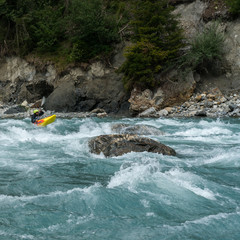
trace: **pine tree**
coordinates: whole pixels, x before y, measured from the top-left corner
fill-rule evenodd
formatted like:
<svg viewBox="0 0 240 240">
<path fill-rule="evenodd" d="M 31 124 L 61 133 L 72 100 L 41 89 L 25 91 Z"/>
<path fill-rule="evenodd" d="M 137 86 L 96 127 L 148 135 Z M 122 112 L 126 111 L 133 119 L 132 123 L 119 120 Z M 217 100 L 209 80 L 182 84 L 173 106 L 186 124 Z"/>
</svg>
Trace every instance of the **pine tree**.
<svg viewBox="0 0 240 240">
<path fill-rule="evenodd" d="M 135 12 L 134 13 L 134 19 L 131 23 L 133 31 L 132 39 L 134 43 L 131 47 L 128 48 L 125 55 L 126 59 L 120 70 L 125 73 L 124 82 L 126 87 L 129 88 L 136 84 L 146 87 L 158 85 L 153 75 L 165 69 L 176 57 L 182 44 L 182 32 L 178 25 L 176 18 L 172 13 L 173 7 L 168 5 L 166 0 L 142 0 L 137 3 Z"/>
</svg>

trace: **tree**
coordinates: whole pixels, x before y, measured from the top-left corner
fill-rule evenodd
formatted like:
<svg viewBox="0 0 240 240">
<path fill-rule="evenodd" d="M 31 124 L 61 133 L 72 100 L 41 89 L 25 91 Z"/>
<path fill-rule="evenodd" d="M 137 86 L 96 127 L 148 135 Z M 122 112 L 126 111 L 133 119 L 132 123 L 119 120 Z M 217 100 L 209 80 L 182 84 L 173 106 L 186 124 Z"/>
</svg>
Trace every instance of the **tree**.
<svg viewBox="0 0 240 240">
<path fill-rule="evenodd" d="M 40 9 L 36 10 L 32 12 L 32 22 L 30 23 L 29 30 L 30 28 L 32 38 L 33 44 L 32 44 L 37 51 L 42 52 L 50 52 L 55 51 L 60 41 L 63 37 L 64 35 L 62 15 L 62 11 L 61 7 L 56 7 L 58 6 L 53 7 L 49 5 L 48 5 Z"/>
<path fill-rule="evenodd" d="M 3 29 L 2 34 L 0 37 L 0 42 L 4 42 L 8 44 L 12 52 L 16 52 L 18 54 L 23 55 L 28 53 L 35 49 L 41 50 L 41 47 L 45 51 L 51 50 L 54 44 L 56 44 L 59 30 L 58 19 L 61 19 L 61 15 L 59 13 L 59 6 L 61 6 L 61 0 L 57 1 L 51 0 L 38 0 L 34 1 L 30 0 L 1 0 L 0 5 L 0 29 Z"/>
<path fill-rule="evenodd" d="M 112 44 L 119 41 L 119 38 L 117 26 L 116 19 L 114 15 L 108 14 L 107 10 L 104 6 L 102 0 L 72 0 L 69 10 L 69 25 L 67 26 L 69 35 L 73 46 L 71 56 L 73 60 L 78 61 L 82 61 L 87 60 L 103 52 L 106 52 L 112 49 Z"/>
<path fill-rule="evenodd" d="M 167 68 L 171 61 L 175 59 L 182 44 L 182 32 L 175 17 L 172 13 L 173 8 L 167 4 L 165 0 L 160 1 L 154 0 L 142 0 L 137 2 L 136 9 L 134 13 L 134 19 L 131 23 L 133 34 L 132 39 L 135 44 L 127 49 L 125 56 L 126 56 L 126 60 L 120 69 L 124 74 L 124 82 L 126 87 L 131 88 L 135 83 L 144 87 L 152 87 L 156 85 L 155 74 L 160 72 Z"/>
</svg>

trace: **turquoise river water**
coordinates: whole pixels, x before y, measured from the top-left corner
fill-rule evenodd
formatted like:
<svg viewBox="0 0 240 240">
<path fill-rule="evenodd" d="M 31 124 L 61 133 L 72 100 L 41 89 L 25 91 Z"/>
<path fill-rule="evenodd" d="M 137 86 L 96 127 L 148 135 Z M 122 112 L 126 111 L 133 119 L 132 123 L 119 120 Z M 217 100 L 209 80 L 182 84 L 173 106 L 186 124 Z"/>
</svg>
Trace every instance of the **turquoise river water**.
<svg viewBox="0 0 240 240">
<path fill-rule="evenodd" d="M 32 126 L 29 119 L 17 120 L 10 119 L 0 120 L 0 240 L 25 239 L 43 240 L 47 239 L 70 240 L 150 240 L 161 240 L 166 239 L 171 240 L 240 240 L 240 120 L 236 119 L 134 119 L 127 118 L 121 119 L 110 119 L 84 118 L 86 119 L 58 119 L 52 124 L 44 128 Z M 90 153 L 88 147 L 88 140 L 95 136 L 112 133 L 111 126 L 116 123 L 141 124 L 153 126 L 165 132 L 162 136 L 146 136 L 163 143 L 175 149 L 177 153 L 176 157 L 150 153 L 129 153 L 119 157 L 106 158 L 102 155 L 95 155 Z"/>
</svg>

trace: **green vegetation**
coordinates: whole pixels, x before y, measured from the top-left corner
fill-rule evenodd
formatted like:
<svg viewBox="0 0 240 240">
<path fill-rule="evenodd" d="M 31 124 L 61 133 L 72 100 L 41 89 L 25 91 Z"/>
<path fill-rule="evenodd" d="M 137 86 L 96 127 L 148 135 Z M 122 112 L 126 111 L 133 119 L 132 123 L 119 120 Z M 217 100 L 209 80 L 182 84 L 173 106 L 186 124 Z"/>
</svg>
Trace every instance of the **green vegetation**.
<svg viewBox="0 0 240 240">
<path fill-rule="evenodd" d="M 47 5 L 42 1 L 33 1 L 29 0 L 21 1 L 19 0 L 15 1 L 5 0 L 1 0 L 0 5 L 0 25 L 2 30 L 0 38 L 1 49 L 1 53 L 13 54 L 14 53 L 24 55 L 34 50 L 41 51 L 53 51 L 55 48 L 58 41 L 63 33 L 60 29 L 61 29 L 60 23 L 59 21 L 61 13 L 59 8 L 55 7 L 49 0 Z"/>
<path fill-rule="evenodd" d="M 35 1 L 29 0 L 0 0 L 0 45 L 1 55 L 8 54 L 17 54 L 23 56 L 32 53 L 40 55 L 48 55 L 64 57 L 66 62 L 77 62 L 86 61 L 96 56 L 108 53 L 112 48 L 114 44 L 120 41 L 120 36 L 118 32 L 121 27 L 126 21 L 126 15 L 122 9 L 125 5 L 124 1 L 90 0 L 54 0 L 39 0 Z"/>
<path fill-rule="evenodd" d="M 156 80 L 155 82 L 154 74 L 158 72 L 163 68 L 162 64 L 168 56 L 168 52 L 164 51 L 157 47 L 149 41 L 143 40 L 138 42 L 131 47 L 128 48 L 125 55 L 127 59 L 119 71 L 124 71 L 125 75 L 123 79 L 124 83 L 126 89 L 131 89 L 135 83 L 139 86 L 146 87 L 152 87 L 156 85 Z"/>
<path fill-rule="evenodd" d="M 126 50 L 126 60 L 120 70 L 125 73 L 124 82 L 126 89 L 131 89 L 133 85 L 139 85 L 145 87 L 152 87 L 156 86 L 155 75 L 168 67 L 169 65 L 178 55 L 179 50 L 182 45 L 182 32 L 178 26 L 178 23 L 176 19 L 172 14 L 173 8 L 167 4 L 166 0 L 158 1 L 143 0 L 137 2 L 133 20 L 131 21 L 131 25 L 133 33 L 132 37 L 133 45 Z"/>
<path fill-rule="evenodd" d="M 102 0 L 80 0 L 72 0 L 71 9 L 70 7 L 68 20 L 69 37 L 73 43 L 73 47 L 71 52 L 70 57 L 74 60 L 80 61 L 87 60 L 103 52 L 105 53 L 109 52 L 112 48 L 112 44 L 119 41 L 118 29 L 116 16 L 109 13 L 107 9 L 104 6 Z"/>
<path fill-rule="evenodd" d="M 0 56 L 14 54 L 22 56 L 39 56 L 47 60 L 51 60 L 62 69 L 69 63 L 85 62 L 105 56 L 110 56 L 115 44 L 124 39 L 130 39 L 132 44 L 125 52 L 126 60 L 119 70 L 124 73 L 124 83 L 126 88 L 130 89 L 135 85 L 143 87 L 154 87 L 159 84 L 156 79 L 156 75 L 168 69 L 173 66 L 193 69 L 199 71 L 206 69 L 216 60 L 221 58 L 223 41 L 223 36 L 217 31 L 217 27 L 213 25 L 195 38 L 190 51 L 185 56 L 180 58 L 179 50 L 183 47 L 183 40 L 182 31 L 179 27 L 176 18 L 172 13 L 173 7 L 168 4 L 168 0 L 44 0 L 0 0 Z M 226 0 L 232 12 L 236 14 L 240 12 L 240 0 Z"/>
<path fill-rule="evenodd" d="M 226 0 L 227 5 L 230 7 L 230 12 L 234 14 L 235 15 L 239 15 L 240 13 L 240 0 Z"/>
<path fill-rule="evenodd" d="M 39 0 L 35 1 L 29 0 L 0 0 L 0 45 L 1 55 L 14 54 L 25 56 L 31 54 L 40 56 L 45 59 L 52 60 L 57 64 L 62 65 L 73 62 L 83 62 L 98 57 L 109 55 L 109 56 L 115 44 L 121 41 L 124 37 L 130 38 L 135 43 L 126 52 L 127 61 L 122 66 L 121 71 L 125 73 L 124 81 L 126 86 L 131 87 L 136 83 L 143 86 L 156 86 L 155 74 L 165 69 L 176 57 L 181 46 L 182 35 L 175 18 L 171 13 L 173 8 L 167 4 L 167 0 L 119 0 Z"/>
<path fill-rule="evenodd" d="M 201 72 L 201 71 L 205 71 L 207 72 L 216 62 L 216 61 L 220 60 L 223 54 L 224 35 L 218 30 L 218 26 L 220 26 L 216 23 L 212 23 L 209 27 L 205 28 L 203 32 L 196 35 L 191 44 L 191 48 L 190 50 L 181 60 L 185 69 L 188 68 Z"/>
</svg>

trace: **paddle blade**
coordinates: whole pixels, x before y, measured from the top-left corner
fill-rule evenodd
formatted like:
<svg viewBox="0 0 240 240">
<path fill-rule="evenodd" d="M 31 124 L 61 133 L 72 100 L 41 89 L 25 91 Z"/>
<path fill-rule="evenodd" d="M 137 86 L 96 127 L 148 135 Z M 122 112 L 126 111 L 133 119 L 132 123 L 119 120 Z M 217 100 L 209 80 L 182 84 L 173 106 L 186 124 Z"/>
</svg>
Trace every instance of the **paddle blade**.
<svg viewBox="0 0 240 240">
<path fill-rule="evenodd" d="M 45 104 L 46 98 L 43 96 L 41 104 L 41 107 Z"/>
</svg>

